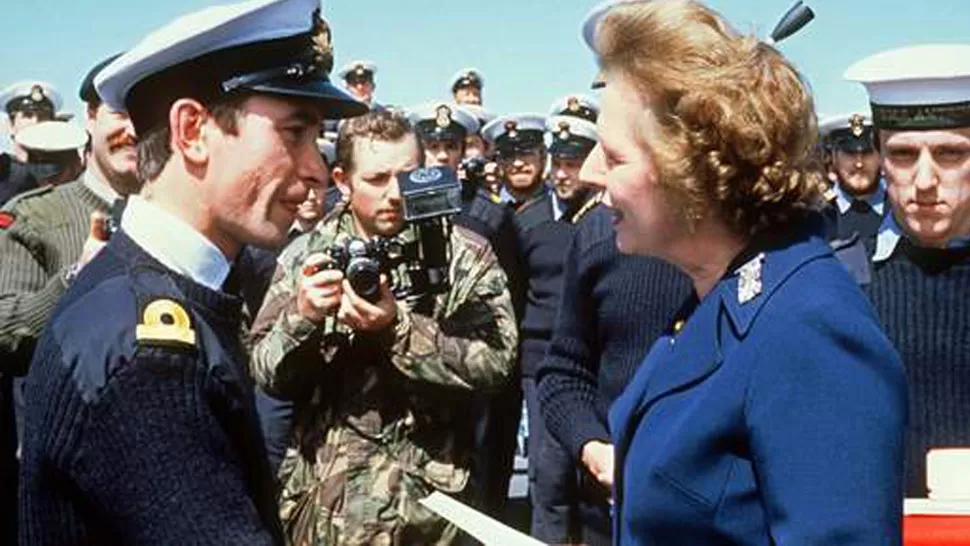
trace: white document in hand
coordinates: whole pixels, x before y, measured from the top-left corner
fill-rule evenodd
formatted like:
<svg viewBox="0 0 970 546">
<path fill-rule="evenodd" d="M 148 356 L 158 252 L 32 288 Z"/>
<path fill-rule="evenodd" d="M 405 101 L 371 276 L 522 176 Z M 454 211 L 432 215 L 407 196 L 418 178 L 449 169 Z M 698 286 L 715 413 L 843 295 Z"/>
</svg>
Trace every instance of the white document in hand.
<svg viewBox="0 0 970 546">
<path fill-rule="evenodd" d="M 450 521 L 486 546 L 545 546 L 544 543 L 503 524 L 440 492 L 435 492 L 420 501 L 424 506 Z"/>
</svg>

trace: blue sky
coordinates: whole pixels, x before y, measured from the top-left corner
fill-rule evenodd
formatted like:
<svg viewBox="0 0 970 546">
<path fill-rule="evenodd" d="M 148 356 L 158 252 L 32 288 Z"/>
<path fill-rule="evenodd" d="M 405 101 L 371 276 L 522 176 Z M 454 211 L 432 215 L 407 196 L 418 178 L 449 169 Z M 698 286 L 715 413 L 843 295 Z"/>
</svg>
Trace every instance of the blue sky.
<svg viewBox="0 0 970 546">
<path fill-rule="evenodd" d="M 367 58 L 379 65 L 377 97 L 380 102 L 408 105 L 447 96 L 450 77 L 463 66 L 477 66 L 486 77 L 485 105 L 494 112 L 533 111 L 545 113 L 553 100 L 568 93 L 585 91 L 595 72 L 593 59 L 579 37 L 580 22 L 597 0 L 499 0 L 463 1 L 421 0 L 334 0 L 325 2 L 325 12 L 333 27 L 337 66 L 356 58 Z M 31 77 L 50 81 L 65 94 L 67 109 L 81 113 L 76 87 L 91 65 L 110 54 L 132 46 L 142 35 L 179 15 L 217 2 L 202 0 L 47 0 L 5 2 L 2 16 L 6 47 L 0 50 L 0 85 Z M 970 0 L 807 0 L 818 16 L 803 31 L 780 45 L 782 50 L 810 80 L 820 113 L 837 113 L 867 107 L 861 86 L 841 80 L 842 72 L 853 62 L 875 52 L 904 45 L 929 42 L 970 43 Z M 765 35 L 794 0 L 709 0 L 705 3 L 716 9 L 741 30 Z"/>
</svg>

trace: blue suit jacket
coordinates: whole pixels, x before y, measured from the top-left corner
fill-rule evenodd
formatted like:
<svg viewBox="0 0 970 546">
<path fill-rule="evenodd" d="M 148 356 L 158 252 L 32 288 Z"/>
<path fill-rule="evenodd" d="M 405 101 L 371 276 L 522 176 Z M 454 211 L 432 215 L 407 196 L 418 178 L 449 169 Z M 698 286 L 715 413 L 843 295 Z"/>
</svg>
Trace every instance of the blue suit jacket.
<svg viewBox="0 0 970 546">
<path fill-rule="evenodd" d="M 905 375 L 901 361 L 877 323 L 873 311 L 857 285 L 819 236 L 805 233 L 785 247 L 766 251 L 762 269 L 762 292 L 747 303 L 738 302 L 739 275 L 728 275 L 707 295 L 676 337 L 663 336 L 654 344 L 631 383 L 610 411 L 610 422 L 616 453 L 614 536 L 617 544 L 759 544 L 825 545 L 899 544 L 903 491 L 901 483 L 906 402 Z"/>
</svg>

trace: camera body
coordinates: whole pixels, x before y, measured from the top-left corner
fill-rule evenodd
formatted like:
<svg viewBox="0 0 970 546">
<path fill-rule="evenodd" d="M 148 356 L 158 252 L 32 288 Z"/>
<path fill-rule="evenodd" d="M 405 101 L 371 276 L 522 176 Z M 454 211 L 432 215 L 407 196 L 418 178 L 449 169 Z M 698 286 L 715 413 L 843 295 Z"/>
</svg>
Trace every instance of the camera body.
<svg viewBox="0 0 970 546">
<path fill-rule="evenodd" d="M 380 275 L 389 273 L 399 261 L 401 253 L 395 241 L 380 237 L 365 240 L 355 237 L 348 237 L 333 244 L 325 252 L 330 259 L 327 267 L 342 272 L 356 294 L 373 303 L 380 299 Z"/>
</svg>

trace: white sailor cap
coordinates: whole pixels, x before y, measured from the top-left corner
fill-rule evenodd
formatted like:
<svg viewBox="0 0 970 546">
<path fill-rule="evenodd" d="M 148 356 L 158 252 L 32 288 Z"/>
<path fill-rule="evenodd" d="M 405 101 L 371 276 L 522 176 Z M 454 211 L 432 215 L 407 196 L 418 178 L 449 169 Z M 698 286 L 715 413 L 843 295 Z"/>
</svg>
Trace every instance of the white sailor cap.
<svg viewBox="0 0 970 546">
<path fill-rule="evenodd" d="M 332 166 L 336 158 L 335 151 L 335 145 L 329 140 L 325 138 L 318 138 L 316 141 L 319 152 L 325 158 L 328 167 Z"/>
<path fill-rule="evenodd" d="M 377 73 L 377 67 L 375 63 L 367 60 L 354 60 L 342 67 L 338 74 L 340 78 L 346 81 L 351 77 L 373 80 L 374 75 Z"/>
<path fill-rule="evenodd" d="M 550 108 L 549 116 L 572 116 L 581 118 L 589 121 L 595 123 L 599 114 L 600 109 L 596 100 L 588 96 L 580 94 L 572 94 L 561 98 L 554 102 Z"/>
<path fill-rule="evenodd" d="M 901 48 L 875 54 L 852 65 L 844 74 L 846 79 L 863 83 L 869 95 L 875 128 L 890 129 L 934 129 L 960 127 L 970 127 L 970 44 L 928 44 Z"/>
<path fill-rule="evenodd" d="M 483 89 L 485 80 L 478 69 L 469 67 L 456 72 L 451 81 L 451 90 L 453 92 L 460 88 L 469 87 L 475 87 L 479 89 Z"/>
<path fill-rule="evenodd" d="M 430 102 L 409 109 L 408 117 L 423 140 L 464 140 L 465 136 L 477 133 L 479 129 L 479 123 L 475 116 L 459 105 L 443 102 Z"/>
<path fill-rule="evenodd" d="M 824 117 L 819 124 L 819 133 L 826 146 L 832 149 L 837 149 L 850 152 L 865 152 L 874 150 L 874 138 L 872 121 L 868 114 L 855 112 Z"/>
<path fill-rule="evenodd" d="M 36 152 L 53 153 L 77 150 L 84 146 L 88 139 L 87 133 L 75 124 L 62 121 L 44 121 L 21 129 L 13 138 L 16 143 L 30 152 Z"/>
<path fill-rule="evenodd" d="M 553 116 L 547 119 L 545 125 L 546 130 L 550 133 L 551 139 L 549 146 L 550 153 L 553 157 L 574 158 L 585 158 L 595 146 L 599 140 L 595 124 L 585 119 L 567 115 Z"/>
<path fill-rule="evenodd" d="M 29 110 L 44 107 L 50 110 L 52 116 L 56 111 L 60 110 L 63 104 L 61 96 L 51 84 L 40 81 L 21 81 L 8 86 L 0 92 L 0 103 L 8 114 L 21 110 Z"/>
<path fill-rule="evenodd" d="M 522 113 L 498 117 L 487 124 L 482 130 L 482 135 L 485 140 L 494 145 L 500 153 L 513 153 L 544 146 L 543 137 L 545 130 L 545 117 L 539 114 L 529 113 Z"/>
<path fill-rule="evenodd" d="M 490 112 L 480 105 L 472 104 L 462 104 L 461 107 L 473 115 L 478 120 L 480 128 L 484 127 L 488 123 L 496 117 L 494 113 Z"/>
<path fill-rule="evenodd" d="M 139 43 L 105 67 L 95 78 L 95 86 L 99 96 L 113 109 L 128 112 L 138 134 L 168 121 L 168 106 L 179 98 L 189 97 L 207 101 L 242 90 L 311 99 L 321 105 L 330 120 L 364 114 L 368 107 L 329 82 L 328 75 L 333 63 L 329 26 L 320 16 L 320 0 L 251 0 L 242 3 L 207 8 L 181 17 L 149 34 Z"/>
<path fill-rule="evenodd" d="M 605 16 L 614 6 L 622 4 L 634 3 L 638 1 L 647 1 L 645 0 L 605 0 L 592 8 L 587 14 L 582 24 L 581 29 L 582 37 L 587 46 L 592 50 L 596 51 L 595 43 L 599 25 Z"/>
</svg>

